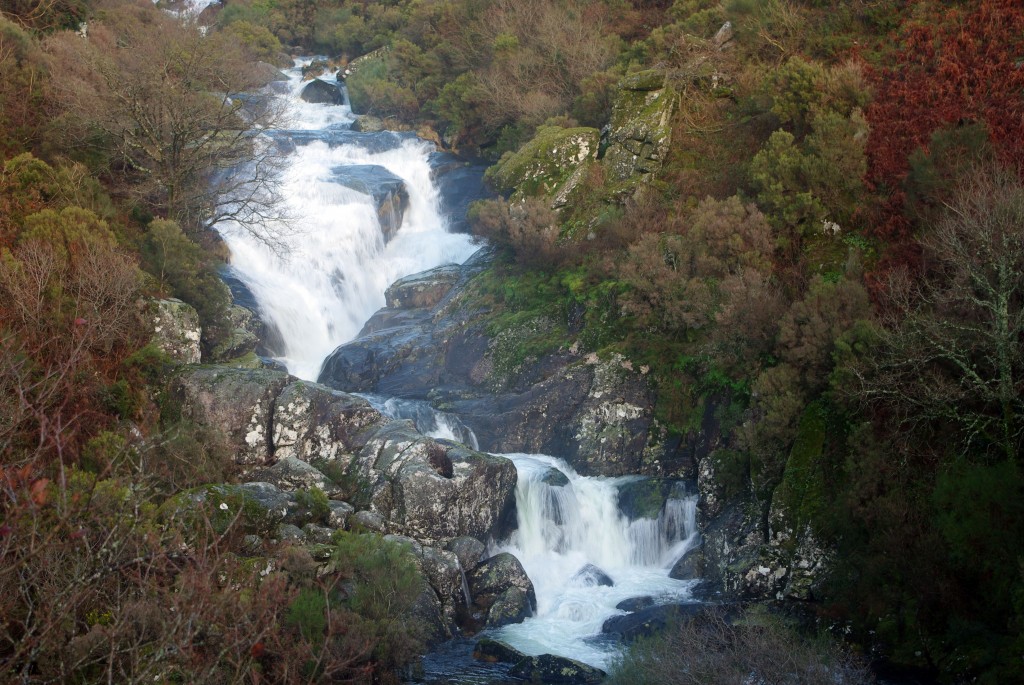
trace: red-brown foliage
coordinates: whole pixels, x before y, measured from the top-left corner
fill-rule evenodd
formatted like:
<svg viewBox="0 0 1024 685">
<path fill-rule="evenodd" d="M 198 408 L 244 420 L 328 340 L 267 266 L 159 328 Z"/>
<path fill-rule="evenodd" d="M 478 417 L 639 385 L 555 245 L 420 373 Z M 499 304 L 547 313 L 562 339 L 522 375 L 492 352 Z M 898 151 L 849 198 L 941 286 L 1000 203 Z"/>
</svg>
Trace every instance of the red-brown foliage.
<svg viewBox="0 0 1024 685">
<path fill-rule="evenodd" d="M 872 128 L 868 146 L 869 167 L 868 181 L 891 194 L 878 230 L 887 238 L 905 238 L 910 225 L 898 215 L 903 202 L 899 187 L 908 170 L 908 157 L 916 148 L 926 148 L 933 133 L 941 128 L 974 121 L 985 124 L 1003 162 L 1019 172 L 1024 171 L 1024 69 L 1018 64 L 1024 52 L 1024 8 L 1018 0 L 976 0 L 946 11 L 930 24 L 915 23 L 906 28 L 893 66 L 873 72 L 876 96 L 867 113 Z"/>
</svg>

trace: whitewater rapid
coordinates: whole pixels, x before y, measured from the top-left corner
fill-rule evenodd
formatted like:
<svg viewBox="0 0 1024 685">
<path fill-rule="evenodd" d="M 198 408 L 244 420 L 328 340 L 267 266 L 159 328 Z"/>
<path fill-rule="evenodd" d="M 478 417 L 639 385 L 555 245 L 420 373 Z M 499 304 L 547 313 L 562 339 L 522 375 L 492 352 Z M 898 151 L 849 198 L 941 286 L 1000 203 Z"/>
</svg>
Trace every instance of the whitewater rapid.
<svg viewBox="0 0 1024 685">
<path fill-rule="evenodd" d="M 301 98 L 301 62 L 285 72 L 288 86 L 272 96 L 283 99 L 287 131 L 274 131 L 276 139 L 287 139 L 288 130 L 302 133 L 283 165 L 280 182 L 286 220 L 268 226 L 280 244 L 273 247 L 230 221 L 215 226 L 230 250 L 232 271 L 253 294 L 262 318 L 282 344 L 276 356 L 294 376 L 315 381 L 324 358 L 339 345 L 354 338 L 371 315 L 385 304 L 384 291 L 399 278 L 443 264 L 464 262 L 477 248 L 470 235 L 448 232 L 448 220 L 441 211 L 429 161 L 432 145 L 409 135 L 389 138 L 374 134 L 348 133 L 340 144 L 338 133 L 347 131 L 355 119 L 348 106 L 305 103 Z M 385 242 L 374 200 L 331 179 L 339 166 L 370 165 L 384 168 L 404 181 L 409 200 L 401 227 L 389 242 Z"/>
</svg>

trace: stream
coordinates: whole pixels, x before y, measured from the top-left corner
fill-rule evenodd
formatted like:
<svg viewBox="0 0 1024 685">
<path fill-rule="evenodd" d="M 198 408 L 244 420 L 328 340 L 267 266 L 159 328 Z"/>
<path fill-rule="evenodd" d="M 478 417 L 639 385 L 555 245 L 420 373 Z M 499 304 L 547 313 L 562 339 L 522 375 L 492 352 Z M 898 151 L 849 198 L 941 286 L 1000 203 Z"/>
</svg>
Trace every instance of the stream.
<svg viewBox="0 0 1024 685">
<path fill-rule="evenodd" d="M 439 188 L 438 178 L 453 161 L 410 133 L 351 131 L 355 117 L 347 105 L 310 104 L 301 100 L 301 66 L 298 62 L 272 92 L 287 103 L 289 127 L 264 136 L 266 144 L 275 144 L 287 154 L 280 182 L 291 220 L 277 229 L 284 249 L 273 249 L 230 222 L 216 226 L 232 253 L 228 282 L 239 284 L 267 327 L 271 354 L 296 377 L 315 381 L 325 357 L 339 345 L 354 338 L 371 315 L 385 304 L 384 290 L 396 279 L 440 265 L 462 263 L 481 247 L 469 235 L 452 230 L 460 220 L 454 203 Z M 687 602 L 695 582 L 669 579 L 671 564 L 699 542 L 696 530 L 696 496 L 679 489 L 668 498 L 658 517 L 629 519 L 619 508 L 620 489 L 640 476 L 613 478 L 582 477 L 556 455 L 506 454 L 518 471 L 516 495 L 518 529 L 508 540 L 491 542 L 489 553 L 510 552 L 520 559 L 536 589 L 537 609 L 532 618 L 486 633 L 530 655 L 552 653 L 608 669 L 619 654 L 620 645 L 600 632 L 606 618 L 625 613 L 615 606 L 629 598 L 650 597 L 657 603 Z M 388 416 L 413 420 L 422 433 L 476 446 L 476 437 L 457 417 L 434 411 L 427 403 L 365 395 L 373 405 Z M 457 682 L 488 682 L 468 675 L 482 668 L 469 662 L 465 640 L 425 658 L 426 675 Z"/>
</svg>

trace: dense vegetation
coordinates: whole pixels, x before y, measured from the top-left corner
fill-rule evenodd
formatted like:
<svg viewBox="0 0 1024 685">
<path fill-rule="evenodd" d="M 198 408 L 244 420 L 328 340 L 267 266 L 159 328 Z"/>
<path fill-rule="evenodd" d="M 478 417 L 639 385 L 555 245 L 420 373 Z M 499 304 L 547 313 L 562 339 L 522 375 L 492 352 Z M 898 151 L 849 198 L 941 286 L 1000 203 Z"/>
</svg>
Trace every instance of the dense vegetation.
<svg viewBox="0 0 1024 685">
<path fill-rule="evenodd" d="M 383 47 L 349 79 L 354 104 L 497 163 L 489 176 L 506 197 L 474 208 L 475 227 L 506 251 L 488 278 L 495 311 L 512 320 L 559 316 L 528 349 L 573 345 L 603 354 L 618 351 L 651 370 L 661 422 L 679 433 L 691 429 L 711 402 L 729 439 L 713 456 L 723 494 L 768 529 L 772 499 L 789 498 L 791 526 L 830 543 L 833 574 L 814 594 L 815 610 L 870 652 L 950 681 L 1018 682 L 1024 650 L 1024 386 L 1024 11 L 1015 0 L 675 0 L 516 0 L 388 1 L 231 0 L 206 38 L 144 2 L 18 0 L 0 13 L 0 431 L 2 505 L 0 587 L 19 589 L 2 597 L 0 655 L 7 677 L 23 681 L 125 679 L 361 678 L 403 662 L 412 643 L 350 588 L 384 579 L 371 565 L 393 553 L 367 538 L 335 540 L 335 571 L 318 579 L 295 551 L 245 550 L 244 535 L 260 526 L 240 512 L 225 521 L 212 506 L 187 524 L 167 513 L 178 492 L 228 477 L 215 445 L 178 420 L 159 391 L 168 364 L 149 347 L 139 295 L 172 294 L 198 306 L 210 352 L 226 329 L 227 292 L 215 275 L 218 248 L 204 229 L 242 192 L 257 200 L 236 217 L 256 229 L 275 205 L 263 172 L 210 184 L 220 166 L 246 160 L 265 170 L 247 134 L 256 121 L 229 97 L 254 87 L 253 60 L 278 60 L 282 46 L 346 61 Z M 554 208 L 546 187 L 508 182 L 524 155 L 574 131 L 606 126 L 623 79 L 652 77 L 677 99 L 669 121 L 671 143 L 660 167 L 632 185 L 595 162 L 587 167 L 568 204 Z M 250 561 L 276 555 L 285 559 L 267 578 Z M 335 610 L 360 631 L 339 632 Z M 87 19 L 89 39 L 74 33 Z"/>
</svg>

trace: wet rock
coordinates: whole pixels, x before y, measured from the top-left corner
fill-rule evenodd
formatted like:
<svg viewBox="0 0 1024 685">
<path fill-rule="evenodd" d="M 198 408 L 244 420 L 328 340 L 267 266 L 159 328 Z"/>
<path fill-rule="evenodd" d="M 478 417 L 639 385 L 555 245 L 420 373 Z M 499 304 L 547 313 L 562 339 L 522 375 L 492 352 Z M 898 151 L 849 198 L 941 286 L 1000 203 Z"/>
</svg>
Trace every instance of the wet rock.
<svg viewBox="0 0 1024 685">
<path fill-rule="evenodd" d="M 618 603 L 615 608 L 622 611 L 633 612 L 648 608 L 654 605 L 654 599 L 649 596 L 630 598 Z"/>
<path fill-rule="evenodd" d="M 701 577 L 702 573 L 702 556 L 699 551 L 699 547 L 686 551 L 673 565 L 668 577 L 680 580 L 688 580 Z"/>
<path fill-rule="evenodd" d="M 232 449 L 237 464 L 263 464 L 271 457 L 271 419 L 275 399 L 292 378 L 286 374 L 274 371 L 217 367 L 212 366 L 193 369 L 173 379 L 170 385 L 170 394 L 180 402 L 182 417 L 215 430 L 225 437 L 228 447 Z"/>
<path fill-rule="evenodd" d="M 641 479 L 622 484 L 618 492 L 618 505 L 621 512 L 631 521 L 642 518 L 657 519 L 663 510 L 668 499 L 685 497 L 686 491 L 686 484 L 680 481 L 671 479 Z"/>
<path fill-rule="evenodd" d="M 341 105 L 344 101 L 343 95 L 337 85 L 317 78 L 315 78 L 303 88 L 300 95 L 301 99 L 309 103 L 320 104 Z"/>
<path fill-rule="evenodd" d="M 358 338 L 336 349 L 326 360 L 319 380 L 330 387 L 431 401 L 432 406 L 458 416 L 475 434 L 482 450 L 493 452 L 519 452 L 560 454 L 582 475 L 620 475 L 640 473 L 691 478 L 695 470 L 694 456 L 714 445 L 717 435 L 710 427 L 683 440 L 670 434 L 654 420 L 654 395 L 643 370 L 620 355 L 582 357 L 568 349 L 513 364 L 507 360 L 518 357 L 522 340 L 538 331 L 510 329 L 495 337 L 488 335 L 485 312 L 468 299 L 466 285 L 485 265 L 471 261 L 462 267 L 461 279 L 436 306 L 416 309 L 384 308 L 371 318 Z"/>
<path fill-rule="evenodd" d="M 614 586 L 614 582 L 610 576 L 593 564 L 588 563 L 575 574 L 571 580 L 572 584 L 579 587 Z"/>
<path fill-rule="evenodd" d="M 551 487 L 563 487 L 569 484 L 569 478 L 561 471 L 552 467 L 545 472 L 541 479 L 541 482 Z"/>
<path fill-rule="evenodd" d="M 305 381 L 296 381 L 285 387 L 274 402 L 273 443 L 276 457 L 292 457 L 304 461 L 333 463 L 340 469 L 346 469 L 362 443 L 357 436 L 370 427 L 386 421 L 366 400 Z"/>
<path fill-rule="evenodd" d="M 498 608 L 494 619 L 495 623 L 502 625 L 512 622 L 513 618 L 518 617 L 520 621 L 536 609 L 536 597 L 533 585 L 518 559 L 510 553 L 501 553 L 489 559 L 466 575 L 474 607 L 488 614 L 487 625 L 491 626 L 490 612 L 496 604 Z M 520 593 L 506 594 L 510 588 L 516 588 Z"/>
<path fill-rule="evenodd" d="M 488 189 L 484 183 L 485 166 L 464 161 L 449 153 L 435 152 L 430 155 L 432 177 L 438 190 L 442 212 L 448 217 L 451 232 L 470 232 L 466 217 L 470 204 L 478 200 L 493 196 L 493 192 Z"/>
<path fill-rule="evenodd" d="M 601 632 L 615 637 L 625 642 L 630 643 L 641 637 L 649 637 L 664 629 L 671 622 L 695 616 L 704 610 L 706 605 L 695 603 L 689 604 L 675 604 L 654 606 L 624 615 L 611 617 L 604 622 Z"/>
<path fill-rule="evenodd" d="M 454 265 L 445 265 L 400 279 L 387 288 L 385 295 L 387 307 L 397 309 L 431 308 L 438 304 L 459 280 L 461 276 L 461 267 Z"/>
<path fill-rule="evenodd" d="M 520 623 L 532 614 L 530 600 L 526 593 L 518 587 L 510 587 L 496 598 L 488 611 L 485 626 L 489 628 L 497 628 L 508 624 Z"/>
<path fill-rule="evenodd" d="M 487 638 L 478 641 L 475 645 L 473 651 L 473 658 L 477 660 L 492 663 L 517 663 L 525 658 L 526 655 L 503 642 Z"/>
<path fill-rule="evenodd" d="M 607 676 L 605 672 L 572 659 L 545 654 L 544 655 L 528 657 L 517 663 L 510 671 L 510 675 L 532 682 L 538 682 L 548 684 L 569 685 L 598 684 Z"/>
<path fill-rule="evenodd" d="M 404 215 L 409 205 L 409 197 L 404 180 L 393 174 L 385 168 L 377 165 L 344 165 L 332 168 L 330 180 L 368 196 L 372 199 L 376 208 L 379 222 L 385 242 L 390 241 L 401 227 Z"/>
<path fill-rule="evenodd" d="M 194 308 L 180 300 L 174 298 L 154 301 L 153 326 L 153 344 L 173 360 L 183 364 L 199 364 L 201 357 L 200 343 L 201 331 L 198 314 Z"/>
<path fill-rule="evenodd" d="M 461 536 L 452 540 L 447 544 L 446 548 L 454 553 L 457 557 L 463 570 L 467 572 L 475 568 L 479 563 L 485 559 L 486 553 L 486 547 L 483 542 L 475 538 L 467 536 Z"/>
</svg>

